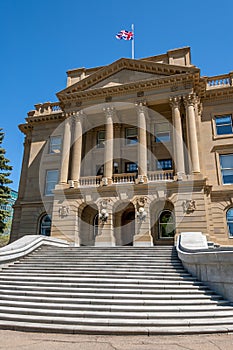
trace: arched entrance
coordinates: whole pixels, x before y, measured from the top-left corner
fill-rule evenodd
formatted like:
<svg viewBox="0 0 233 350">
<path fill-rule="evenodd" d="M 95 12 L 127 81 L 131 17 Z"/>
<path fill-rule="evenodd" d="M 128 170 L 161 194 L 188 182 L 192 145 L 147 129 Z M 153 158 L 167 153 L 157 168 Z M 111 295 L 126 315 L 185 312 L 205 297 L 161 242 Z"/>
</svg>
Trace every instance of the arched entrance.
<svg viewBox="0 0 233 350">
<path fill-rule="evenodd" d="M 95 242 L 95 238 L 98 233 L 98 211 L 97 206 L 93 204 L 94 205 L 86 205 L 84 209 L 82 210 L 81 215 L 81 219 L 79 235 L 80 243 L 81 246 L 94 246 Z"/>
<path fill-rule="evenodd" d="M 151 233 L 153 240 L 153 245 L 169 245 L 174 244 L 175 226 L 176 228 L 175 222 L 174 205 L 169 201 L 157 201 L 152 204 L 150 213 L 151 223 Z"/>
<path fill-rule="evenodd" d="M 135 234 L 135 209 L 133 204 L 131 203 L 121 203 L 117 208 L 114 214 L 114 233 L 116 241 L 116 245 L 125 246 L 133 246 L 133 238 Z"/>
<path fill-rule="evenodd" d="M 45 214 L 40 218 L 39 227 L 39 234 L 45 236 L 50 236 L 51 232 L 51 216 L 47 214 Z"/>
</svg>

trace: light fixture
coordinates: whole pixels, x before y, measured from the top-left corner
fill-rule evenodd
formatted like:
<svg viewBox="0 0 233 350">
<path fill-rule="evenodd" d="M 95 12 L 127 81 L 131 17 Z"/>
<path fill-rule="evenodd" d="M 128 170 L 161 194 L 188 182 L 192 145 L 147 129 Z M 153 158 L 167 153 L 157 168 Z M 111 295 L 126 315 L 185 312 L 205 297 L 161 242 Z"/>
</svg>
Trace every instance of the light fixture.
<svg viewBox="0 0 233 350">
<path fill-rule="evenodd" d="M 109 216 L 109 215 L 106 209 L 104 208 L 102 209 L 101 210 L 99 214 L 99 219 L 103 222 L 101 223 L 105 223 L 107 220 Z"/>
<path fill-rule="evenodd" d="M 137 210 L 137 215 L 138 219 L 142 222 L 145 221 L 147 214 L 147 213 L 144 208 L 145 207 L 139 207 L 138 212 Z"/>
</svg>

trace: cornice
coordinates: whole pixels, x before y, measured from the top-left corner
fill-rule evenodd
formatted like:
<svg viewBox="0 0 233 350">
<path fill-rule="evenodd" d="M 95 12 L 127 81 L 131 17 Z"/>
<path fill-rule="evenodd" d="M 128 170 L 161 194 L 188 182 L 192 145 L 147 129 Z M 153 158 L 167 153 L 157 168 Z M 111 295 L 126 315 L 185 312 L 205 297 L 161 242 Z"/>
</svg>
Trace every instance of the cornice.
<svg viewBox="0 0 233 350">
<path fill-rule="evenodd" d="M 220 100 L 227 99 L 233 99 L 233 88 L 231 85 L 230 87 L 216 88 L 217 89 L 206 90 L 204 96 L 202 96 L 203 100 L 203 102 Z"/>
<path fill-rule="evenodd" d="M 51 114 L 43 115 L 32 117 L 26 118 L 27 123 L 30 123 L 31 125 L 35 123 L 42 122 L 53 121 L 66 119 L 65 118 L 63 113 L 58 113 L 60 114 Z"/>
<path fill-rule="evenodd" d="M 127 93 L 157 89 L 161 89 L 161 87 L 169 87 L 169 86 L 173 89 L 179 85 L 187 83 L 192 83 L 195 87 L 198 83 L 199 79 L 199 72 L 194 73 L 196 74 L 190 73 L 178 74 L 161 78 L 162 79 L 155 78 L 146 80 L 142 80 L 137 82 L 133 82 L 116 86 L 87 90 L 83 91 L 79 91 L 67 94 L 59 94 L 60 101 L 64 103 L 71 102 L 77 100 L 82 100 L 95 99 L 103 97 L 121 95 Z"/>
</svg>

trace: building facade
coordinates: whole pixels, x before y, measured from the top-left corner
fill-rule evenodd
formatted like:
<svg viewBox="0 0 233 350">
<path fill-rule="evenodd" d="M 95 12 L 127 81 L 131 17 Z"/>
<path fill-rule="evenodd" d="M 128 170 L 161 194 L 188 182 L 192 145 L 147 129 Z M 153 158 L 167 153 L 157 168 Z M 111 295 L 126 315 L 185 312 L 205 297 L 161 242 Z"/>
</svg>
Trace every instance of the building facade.
<svg viewBox="0 0 233 350">
<path fill-rule="evenodd" d="M 165 54 L 139 59 L 120 59 L 106 66 L 87 69 L 81 68 L 68 71 L 67 87 L 57 94 L 59 102 L 49 102 L 35 105 L 35 110 L 29 112 L 25 123 L 18 127 L 25 134 L 24 153 L 18 199 L 16 203 L 11 237 L 12 241 L 26 234 L 37 234 L 50 235 L 68 240 L 76 245 L 110 246 L 121 245 L 146 246 L 173 243 L 175 236 L 181 232 L 196 231 L 206 234 L 210 240 L 223 245 L 233 244 L 233 128 L 232 124 L 233 104 L 233 73 L 211 77 L 202 77 L 199 68 L 191 64 L 190 47 L 169 51 Z"/>
</svg>

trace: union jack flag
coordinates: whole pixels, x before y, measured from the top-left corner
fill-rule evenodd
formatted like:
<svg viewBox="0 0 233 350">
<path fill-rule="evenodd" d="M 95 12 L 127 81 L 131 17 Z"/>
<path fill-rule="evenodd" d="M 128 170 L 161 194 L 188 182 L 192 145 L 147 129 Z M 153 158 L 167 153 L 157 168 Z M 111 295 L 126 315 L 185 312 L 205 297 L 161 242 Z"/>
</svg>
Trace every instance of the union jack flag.
<svg viewBox="0 0 233 350">
<path fill-rule="evenodd" d="M 120 40 L 121 39 L 126 40 L 130 41 L 128 40 L 133 40 L 134 36 L 134 33 L 132 31 L 122 30 L 121 31 L 117 33 L 116 38 Z"/>
</svg>

